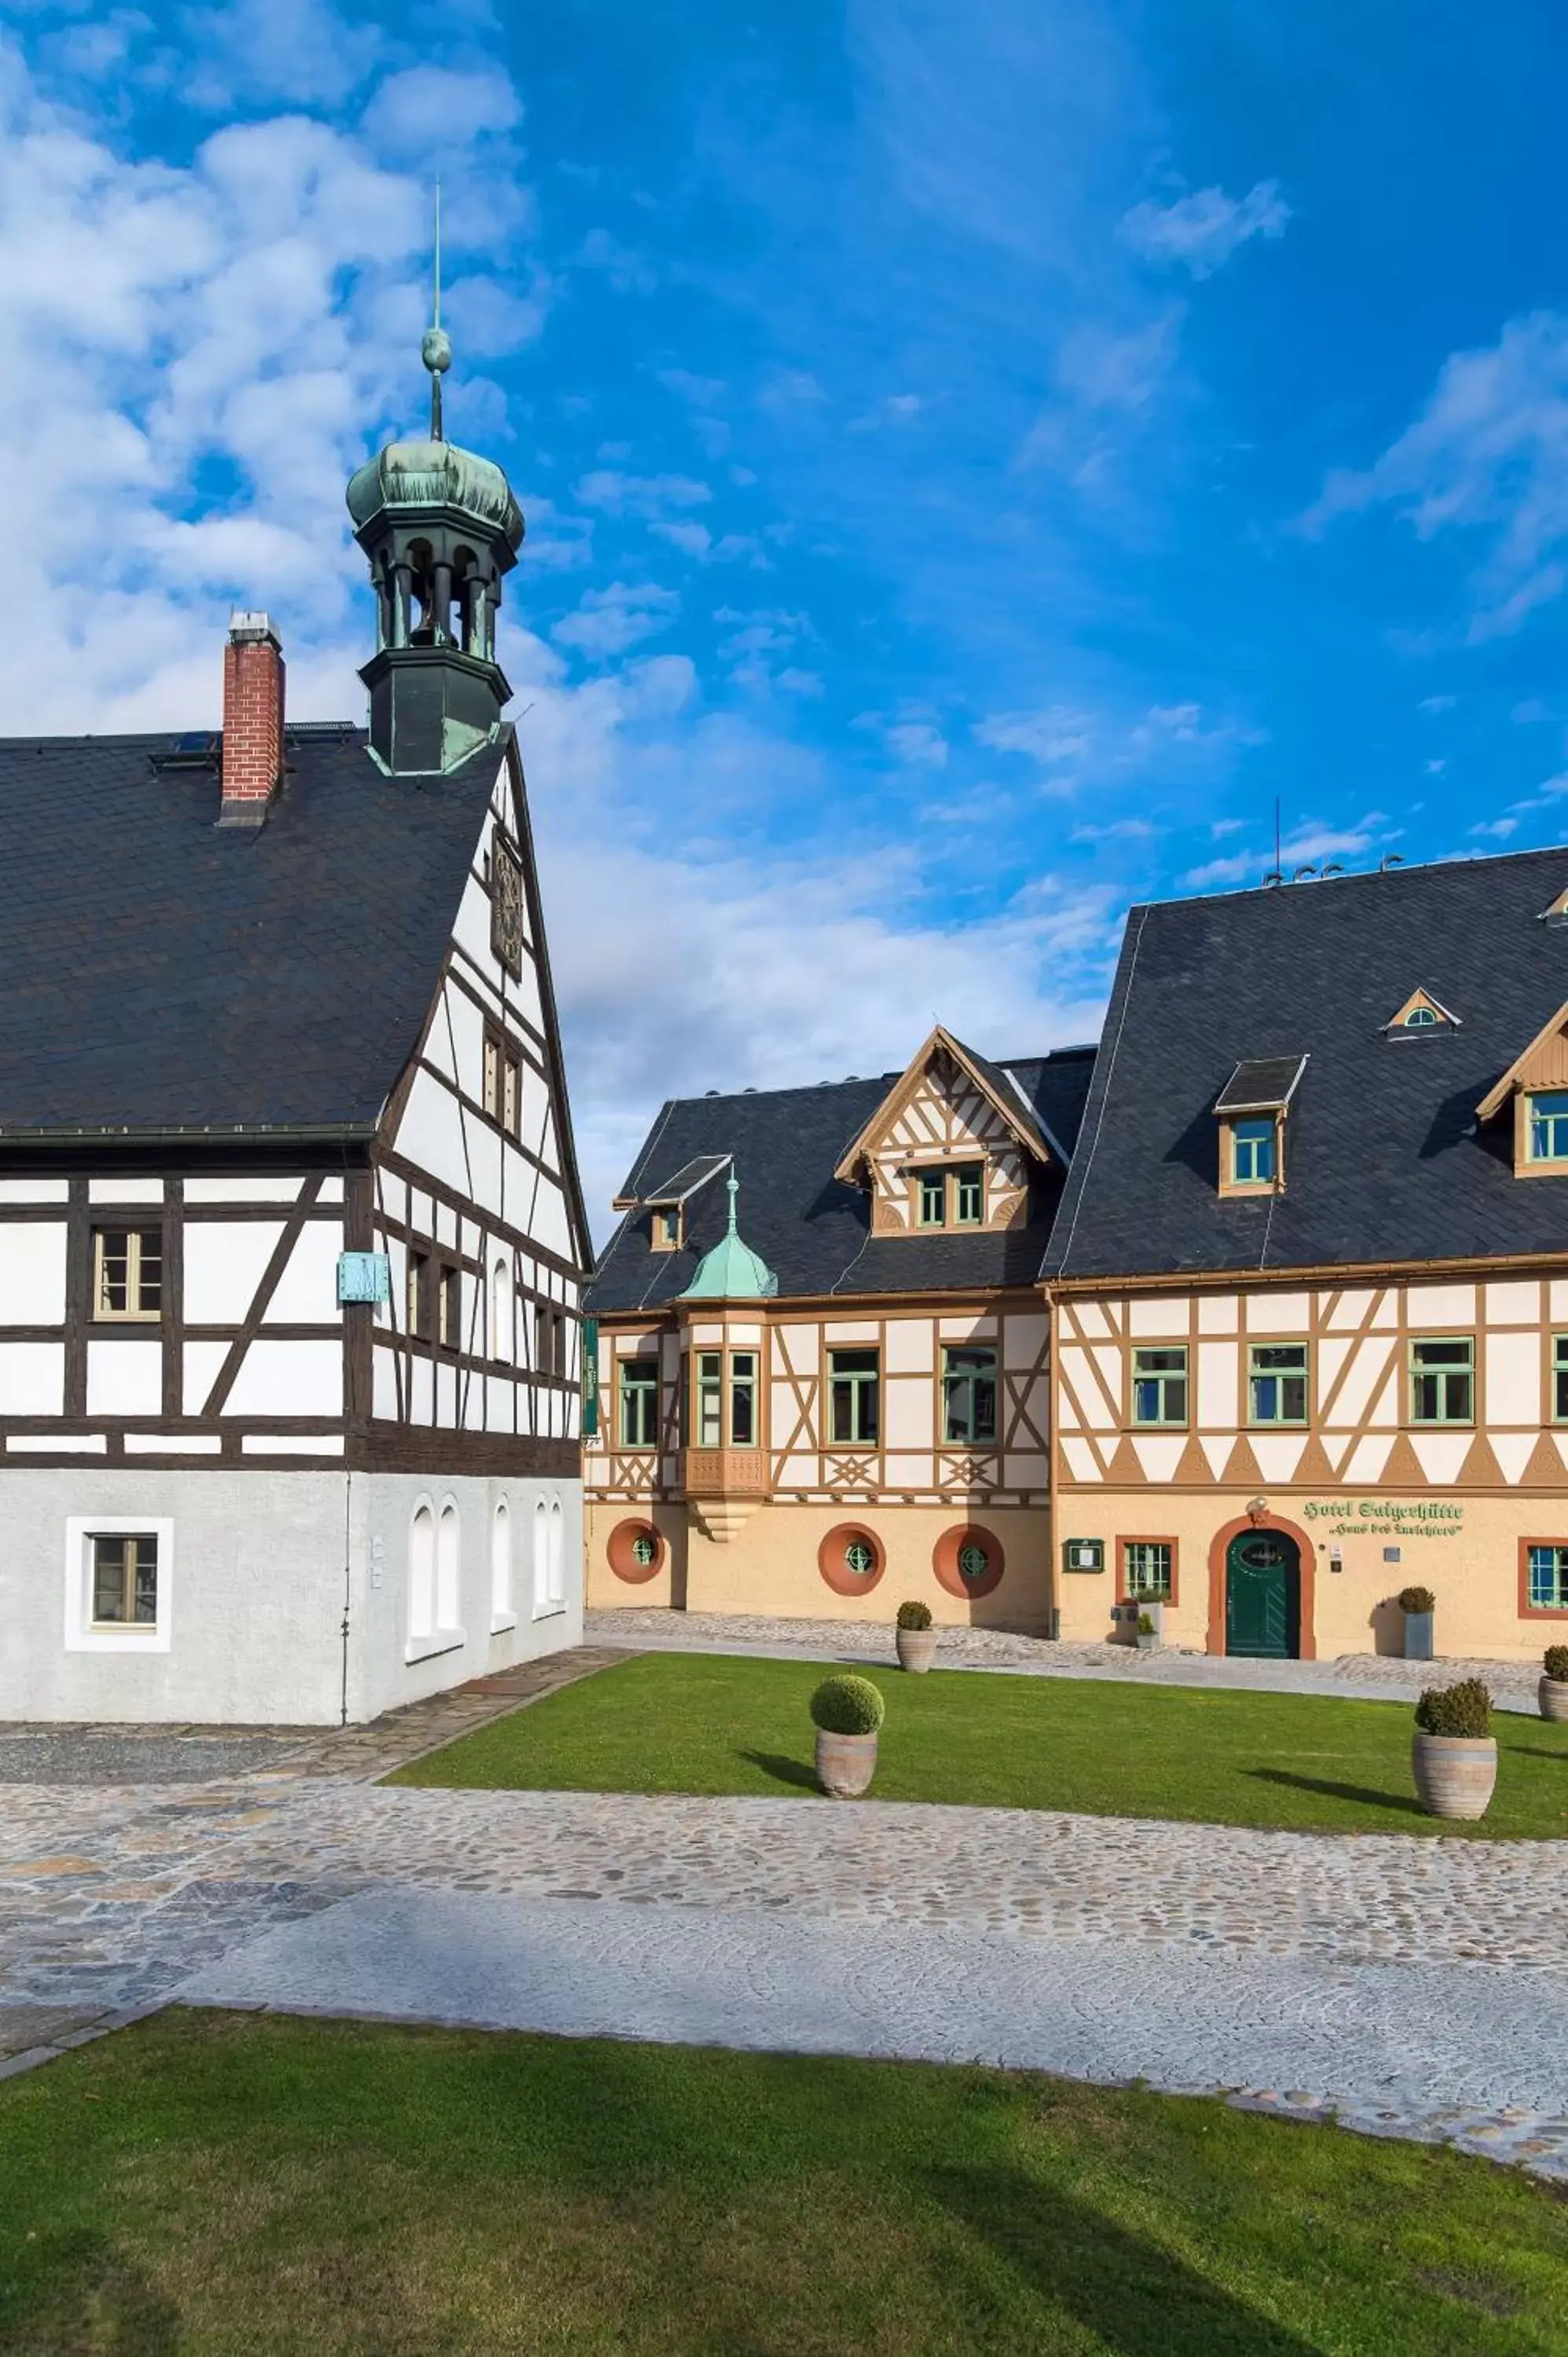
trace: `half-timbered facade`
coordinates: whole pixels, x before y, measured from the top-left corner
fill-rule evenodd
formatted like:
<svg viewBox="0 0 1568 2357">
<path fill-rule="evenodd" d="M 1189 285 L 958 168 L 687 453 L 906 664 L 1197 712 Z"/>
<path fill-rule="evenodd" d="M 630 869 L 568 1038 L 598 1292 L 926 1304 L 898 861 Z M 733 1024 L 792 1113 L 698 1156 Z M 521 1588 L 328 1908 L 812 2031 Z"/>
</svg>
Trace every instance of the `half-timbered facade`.
<svg viewBox="0 0 1568 2357">
<path fill-rule="evenodd" d="M 576 1638 L 581 1612 L 580 1289 L 588 1259 L 521 764 L 493 646 L 494 608 L 522 531 L 504 475 L 434 436 L 388 448 L 350 486 L 350 510 L 378 590 L 370 730 L 287 723 L 281 651 L 265 616 L 237 615 L 225 656 L 223 732 L 0 743 L 5 909 L 0 946 L 7 1017 L 0 1040 L 0 1718 L 318 1723 L 359 1718 Z"/>
<path fill-rule="evenodd" d="M 1036 1279 L 1078 1125 L 1092 1050 L 992 1065 L 939 1028 L 903 1072 L 813 1088 L 680 1101 L 664 1106 L 619 1200 L 622 1219 L 588 1297 L 598 1331 L 599 1434 L 585 1451 L 590 1601 L 853 1618 L 872 1594 L 926 1597 L 939 1619 L 993 1618 L 1044 1629 L 1050 1610 L 1047 1507 L 1049 1479 L 1047 1318 Z"/>
<path fill-rule="evenodd" d="M 1053 1559 L 1062 1633 L 1101 1638 L 1148 1609 L 1176 1640 L 1219 1652 L 1304 1655 L 1400 1648 L 1402 1587 L 1433 1589 L 1439 1649 L 1453 1654 L 1530 1656 L 1563 1631 L 1568 1599 L 1568 853 L 1554 850 L 1133 909 L 1073 1168 L 1045 1267 L 1053 1319 Z"/>
</svg>

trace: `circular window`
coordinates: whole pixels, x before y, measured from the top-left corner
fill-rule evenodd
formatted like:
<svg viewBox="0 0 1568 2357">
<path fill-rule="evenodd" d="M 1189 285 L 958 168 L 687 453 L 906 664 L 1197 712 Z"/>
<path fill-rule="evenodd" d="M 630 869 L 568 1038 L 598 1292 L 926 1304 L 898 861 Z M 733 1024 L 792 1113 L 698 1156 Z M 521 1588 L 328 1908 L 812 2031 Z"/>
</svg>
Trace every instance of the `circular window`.
<svg viewBox="0 0 1568 2357">
<path fill-rule="evenodd" d="M 932 1564 L 937 1578 L 946 1591 L 967 1601 L 991 1594 L 1001 1584 L 1005 1566 L 1004 1551 L 995 1534 L 980 1525 L 958 1525 L 943 1534 L 933 1550 Z"/>
<path fill-rule="evenodd" d="M 666 1554 L 664 1540 L 655 1527 L 645 1522 L 630 1521 L 618 1523 L 609 1535 L 607 1551 L 609 1566 L 617 1577 L 629 1584 L 639 1584 L 655 1577 L 664 1566 Z"/>
<path fill-rule="evenodd" d="M 882 1577 L 886 1561 L 883 1547 L 874 1534 L 859 1525 L 836 1525 L 826 1534 L 819 1545 L 818 1559 L 820 1575 L 832 1592 L 848 1598 L 867 1595 Z"/>
<path fill-rule="evenodd" d="M 1239 1551 L 1240 1560 L 1247 1568 L 1260 1570 L 1276 1568 L 1286 1561 L 1285 1550 L 1278 1540 L 1269 1537 L 1260 1537 L 1245 1542 Z"/>
</svg>

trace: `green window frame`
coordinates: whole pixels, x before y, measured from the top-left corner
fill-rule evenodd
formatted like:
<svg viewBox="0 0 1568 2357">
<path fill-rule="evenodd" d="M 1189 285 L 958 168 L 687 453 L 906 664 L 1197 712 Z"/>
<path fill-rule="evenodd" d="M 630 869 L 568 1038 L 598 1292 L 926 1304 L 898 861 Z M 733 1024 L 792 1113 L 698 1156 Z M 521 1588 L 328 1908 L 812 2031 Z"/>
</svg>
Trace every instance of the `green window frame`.
<svg viewBox="0 0 1568 2357">
<path fill-rule="evenodd" d="M 941 1169 L 928 1170 L 918 1173 L 918 1224 L 922 1227 L 943 1227 L 946 1223 L 947 1203 L 947 1173 Z"/>
<path fill-rule="evenodd" d="M 1441 1337 L 1414 1339 L 1410 1347 L 1411 1422 L 1419 1426 L 1471 1425 L 1475 1422 L 1475 1343 L 1473 1338 Z"/>
<path fill-rule="evenodd" d="M 982 1225 L 984 1218 L 984 1165 L 976 1163 L 959 1166 L 952 1172 L 954 1225 Z"/>
<path fill-rule="evenodd" d="M 1554 1334 L 1552 1339 L 1552 1418 L 1555 1423 L 1568 1423 L 1568 1334 Z"/>
<path fill-rule="evenodd" d="M 1308 1421 L 1309 1348 L 1305 1342 L 1251 1344 L 1249 1351 L 1248 1420 L 1254 1426 L 1305 1426 Z"/>
<path fill-rule="evenodd" d="M 655 1448 L 658 1442 L 659 1385 L 659 1361 L 655 1357 L 630 1357 L 620 1360 L 618 1366 L 620 1446 L 624 1448 Z"/>
<path fill-rule="evenodd" d="M 723 1444 L 723 1353 L 717 1351 L 704 1351 L 696 1354 L 694 1377 L 695 1392 L 695 1446 L 704 1448 L 719 1448 Z"/>
<path fill-rule="evenodd" d="M 961 1447 L 993 1446 L 996 1439 L 996 1352 L 993 1347 L 944 1346 L 942 1355 L 943 1440 L 946 1444 Z"/>
<path fill-rule="evenodd" d="M 1129 1601 L 1170 1601 L 1172 1589 L 1173 1549 L 1169 1542 L 1138 1540 L 1122 1542 L 1123 1594 Z"/>
<path fill-rule="evenodd" d="M 729 1426 L 730 1446 L 736 1448 L 756 1447 L 758 1438 L 757 1413 L 758 1355 L 754 1350 L 732 1351 L 730 1357 L 730 1390 Z"/>
<path fill-rule="evenodd" d="M 1185 1427 L 1188 1420 L 1188 1352 L 1187 1345 L 1166 1345 L 1135 1348 L 1133 1354 L 1132 1421 L 1137 1426 Z"/>
<path fill-rule="evenodd" d="M 1568 1545 L 1532 1543 L 1528 1551 L 1528 1609 L 1538 1611 L 1568 1612 Z"/>
<path fill-rule="evenodd" d="M 1528 1107 L 1529 1159 L 1533 1163 L 1568 1164 L 1568 1091 L 1530 1092 Z"/>
<path fill-rule="evenodd" d="M 1231 1125 L 1231 1181 L 1232 1185 L 1273 1184 L 1276 1171 L 1276 1124 L 1273 1117 L 1238 1119 Z"/>
<path fill-rule="evenodd" d="M 877 1446 L 879 1435 L 880 1353 L 877 1349 L 842 1349 L 830 1351 L 830 1439 L 832 1444 L 870 1448 Z"/>
<path fill-rule="evenodd" d="M 1440 1018 L 1433 1008 L 1424 1005 L 1417 1005 L 1405 1016 L 1402 1028 L 1411 1029 L 1434 1027 Z"/>
</svg>

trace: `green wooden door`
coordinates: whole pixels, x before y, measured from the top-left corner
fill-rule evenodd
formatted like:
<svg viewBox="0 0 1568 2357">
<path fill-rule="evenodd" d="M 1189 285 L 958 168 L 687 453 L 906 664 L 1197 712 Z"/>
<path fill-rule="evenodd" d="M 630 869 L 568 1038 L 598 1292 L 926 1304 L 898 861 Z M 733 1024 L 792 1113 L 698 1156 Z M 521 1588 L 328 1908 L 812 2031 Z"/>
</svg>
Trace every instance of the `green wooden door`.
<svg viewBox="0 0 1568 2357">
<path fill-rule="evenodd" d="M 1228 1547 L 1226 1566 L 1226 1652 L 1230 1655 L 1272 1658 L 1294 1658 L 1299 1652 L 1299 1552 L 1294 1540 L 1278 1532 L 1252 1531 L 1238 1535 Z"/>
</svg>

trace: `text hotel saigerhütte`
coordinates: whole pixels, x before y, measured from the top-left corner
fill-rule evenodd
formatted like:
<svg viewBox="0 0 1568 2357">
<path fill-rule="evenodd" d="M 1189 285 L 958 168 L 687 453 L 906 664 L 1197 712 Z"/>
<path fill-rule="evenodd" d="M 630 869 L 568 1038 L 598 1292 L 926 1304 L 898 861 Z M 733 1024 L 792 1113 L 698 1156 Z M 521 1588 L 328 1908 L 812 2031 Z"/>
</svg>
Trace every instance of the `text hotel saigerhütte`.
<svg viewBox="0 0 1568 2357">
<path fill-rule="evenodd" d="M 1345 1501 L 1307 1502 L 1302 1511 L 1306 1521 L 1331 1521 L 1335 1536 L 1377 1534 L 1433 1539 L 1460 1534 L 1464 1510 L 1462 1505 L 1433 1501 L 1404 1503 L 1384 1500 Z"/>
</svg>

